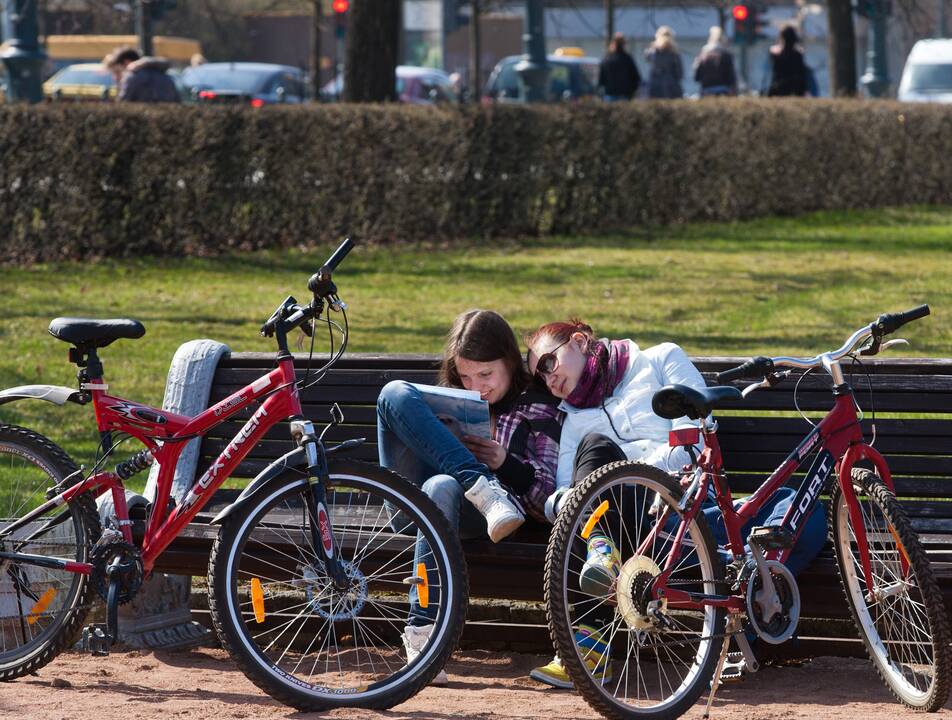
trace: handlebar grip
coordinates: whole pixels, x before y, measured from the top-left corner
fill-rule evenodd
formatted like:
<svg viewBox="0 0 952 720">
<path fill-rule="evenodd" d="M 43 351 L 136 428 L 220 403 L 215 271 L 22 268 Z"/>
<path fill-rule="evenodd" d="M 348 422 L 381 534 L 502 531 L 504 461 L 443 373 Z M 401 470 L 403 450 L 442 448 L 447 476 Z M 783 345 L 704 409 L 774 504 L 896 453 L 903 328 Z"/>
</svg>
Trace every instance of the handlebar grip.
<svg viewBox="0 0 952 720">
<path fill-rule="evenodd" d="M 895 313 L 883 313 L 876 321 L 876 328 L 881 335 L 886 335 L 896 331 L 905 324 L 929 315 L 931 311 L 927 303 L 903 312 Z"/>
<path fill-rule="evenodd" d="M 342 243 L 338 247 L 331 256 L 323 265 L 332 272 L 333 272 L 339 264 L 354 247 L 354 243 L 350 237 L 346 237 Z"/>
<path fill-rule="evenodd" d="M 722 384 L 738 379 L 757 377 L 763 377 L 773 371 L 774 367 L 772 359 L 763 356 L 759 356 L 745 362 L 739 366 L 716 374 L 715 379 L 717 383 Z"/>
</svg>

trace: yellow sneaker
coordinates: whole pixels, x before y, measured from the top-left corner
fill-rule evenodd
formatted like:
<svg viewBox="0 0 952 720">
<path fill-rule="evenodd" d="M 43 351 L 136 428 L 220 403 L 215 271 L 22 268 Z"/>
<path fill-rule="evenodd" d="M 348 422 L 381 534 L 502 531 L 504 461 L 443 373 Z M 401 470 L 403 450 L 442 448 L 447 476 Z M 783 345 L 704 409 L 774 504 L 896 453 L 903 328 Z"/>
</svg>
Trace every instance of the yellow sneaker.
<svg viewBox="0 0 952 720">
<path fill-rule="evenodd" d="M 621 566 L 620 555 L 613 541 L 605 535 L 598 534 L 590 537 L 587 544 L 587 557 L 579 575 L 579 586 L 582 592 L 595 596 L 606 596 L 613 594 L 612 587 L 620 572 Z"/>
<path fill-rule="evenodd" d="M 593 627 L 581 625 L 575 636 L 575 640 L 582 658 L 590 675 L 597 681 L 604 685 L 612 679 L 612 674 L 608 659 L 608 646 L 602 642 L 600 633 Z M 564 667 L 560 658 L 557 654 L 551 662 L 546 665 L 533 669 L 530 673 L 531 678 L 554 687 L 564 689 L 571 689 L 575 686 Z"/>
</svg>

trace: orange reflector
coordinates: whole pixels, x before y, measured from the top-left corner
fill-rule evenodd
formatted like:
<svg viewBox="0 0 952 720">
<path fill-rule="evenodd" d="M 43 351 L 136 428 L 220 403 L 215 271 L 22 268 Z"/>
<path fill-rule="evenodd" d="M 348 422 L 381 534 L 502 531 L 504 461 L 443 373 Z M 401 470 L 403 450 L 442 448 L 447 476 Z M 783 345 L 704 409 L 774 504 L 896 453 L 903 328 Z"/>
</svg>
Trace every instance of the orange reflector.
<svg viewBox="0 0 952 720">
<path fill-rule="evenodd" d="M 260 624 L 264 622 L 265 618 L 264 599 L 262 584 L 258 578 L 253 578 L 251 582 L 251 590 L 252 604 L 256 622 Z"/>
<path fill-rule="evenodd" d="M 55 596 L 57 591 L 51 587 L 46 590 L 33 606 L 27 619 L 28 624 L 32 625 L 38 620 L 40 615 L 44 613 Z"/>
<path fill-rule="evenodd" d="M 604 500 L 594 512 L 585 525 L 581 534 L 582 539 L 587 540 L 598 522 L 607 511 L 609 507 L 608 501 Z"/>
<path fill-rule="evenodd" d="M 903 545 L 897 533 L 891 524 L 888 525 L 889 530 L 895 541 L 901 553 L 907 564 L 911 565 L 909 557 L 906 550 Z"/>
<path fill-rule="evenodd" d="M 423 563 L 418 563 L 416 570 L 416 575 L 422 581 L 416 585 L 419 605 L 423 608 L 427 608 L 429 599 L 428 577 L 426 568 Z"/>
</svg>

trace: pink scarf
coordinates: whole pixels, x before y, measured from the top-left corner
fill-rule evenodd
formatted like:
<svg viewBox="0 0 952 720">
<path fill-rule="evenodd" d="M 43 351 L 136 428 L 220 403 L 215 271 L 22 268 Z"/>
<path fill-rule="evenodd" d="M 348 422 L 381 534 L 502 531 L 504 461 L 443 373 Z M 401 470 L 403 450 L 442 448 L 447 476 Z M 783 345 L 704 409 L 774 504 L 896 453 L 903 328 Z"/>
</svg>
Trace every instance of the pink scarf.
<svg viewBox="0 0 952 720">
<path fill-rule="evenodd" d="M 624 341 L 598 341 L 591 350 L 586 365 L 576 386 L 565 401 L 574 407 L 582 409 L 597 407 L 602 404 L 606 397 L 610 396 L 624 375 L 629 363 L 628 344 Z"/>
</svg>

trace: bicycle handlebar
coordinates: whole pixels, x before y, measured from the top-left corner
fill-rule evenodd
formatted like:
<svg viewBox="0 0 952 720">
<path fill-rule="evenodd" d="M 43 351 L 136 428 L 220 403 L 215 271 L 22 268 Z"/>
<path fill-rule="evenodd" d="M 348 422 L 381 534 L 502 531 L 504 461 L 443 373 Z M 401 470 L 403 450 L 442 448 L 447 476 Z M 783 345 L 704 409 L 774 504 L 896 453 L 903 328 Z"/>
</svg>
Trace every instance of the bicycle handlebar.
<svg viewBox="0 0 952 720">
<path fill-rule="evenodd" d="M 336 294 L 336 288 L 331 280 L 333 272 L 353 248 L 355 243 L 347 236 L 322 266 L 318 272 L 312 275 L 308 282 L 308 288 L 319 297 Z"/>
<path fill-rule="evenodd" d="M 905 324 L 929 315 L 931 310 L 928 305 L 922 305 L 904 312 L 883 314 L 874 322 L 854 332 L 838 350 L 817 355 L 811 358 L 803 358 L 784 356 L 769 358 L 761 356 L 747 361 L 739 366 L 716 374 L 715 378 L 717 383 L 726 383 L 738 379 L 764 377 L 773 372 L 776 367 L 791 367 L 805 369 L 822 366 L 826 363 L 836 361 L 851 353 L 860 342 L 873 338 L 873 343 L 868 354 L 876 354 L 879 349 L 879 342 L 884 336 L 896 331 Z"/>
</svg>

